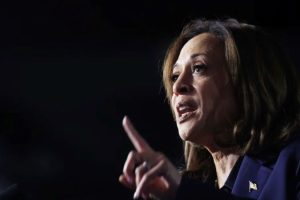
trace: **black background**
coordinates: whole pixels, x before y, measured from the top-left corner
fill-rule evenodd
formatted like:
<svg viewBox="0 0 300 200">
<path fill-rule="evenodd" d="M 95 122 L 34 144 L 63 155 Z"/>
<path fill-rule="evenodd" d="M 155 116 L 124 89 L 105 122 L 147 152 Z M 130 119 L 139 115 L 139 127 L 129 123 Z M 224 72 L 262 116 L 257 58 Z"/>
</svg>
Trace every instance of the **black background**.
<svg viewBox="0 0 300 200">
<path fill-rule="evenodd" d="M 18 182 L 29 196 L 35 199 L 131 199 L 133 193 L 119 185 L 118 179 L 128 152 L 133 148 L 121 127 L 122 117 L 126 114 L 130 117 L 140 132 L 154 148 L 165 153 L 176 164 L 180 164 L 182 147 L 165 98 L 161 82 L 160 68 L 167 46 L 180 31 L 183 25 L 191 19 L 231 16 L 242 21 L 262 26 L 277 37 L 297 65 L 299 65 L 299 18 L 300 9 L 295 1 L 223 1 L 212 0 L 208 1 L 116 1 L 84 0 L 30 0 L 24 1 L 12 0 L 0 2 L 0 76 L 1 146 L 0 165 L 3 172 L 10 180 Z"/>
</svg>

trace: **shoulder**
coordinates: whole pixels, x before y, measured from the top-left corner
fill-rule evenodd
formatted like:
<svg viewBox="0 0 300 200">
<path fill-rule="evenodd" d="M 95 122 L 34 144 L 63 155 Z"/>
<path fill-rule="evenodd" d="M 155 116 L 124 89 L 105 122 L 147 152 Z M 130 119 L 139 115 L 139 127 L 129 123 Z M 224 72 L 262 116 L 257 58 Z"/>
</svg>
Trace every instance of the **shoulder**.
<svg viewBox="0 0 300 200">
<path fill-rule="evenodd" d="M 272 156 L 267 158 L 258 158 L 251 155 L 245 155 L 243 161 L 249 165 L 254 166 L 254 165 L 258 167 L 262 166 L 272 171 L 274 170 L 276 171 L 283 168 L 285 169 L 287 168 L 295 170 L 298 172 L 300 168 L 300 135 L 298 134 L 289 139 L 282 147 L 277 153 L 276 156 Z"/>
<path fill-rule="evenodd" d="M 293 159 L 300 160 L 300 136 L 299 134 L 291 138 L 290 139 L 287 143 L 282 149 L 279 154 L 279 158 L 278 159 L 286 157 L 286 159 L 295 158 Z"/>
<path fill-rule="evenodd" d="M 296 172 L 296 174 L 300 174 L 300 136 L 298 135 L 289 140 L 286 144 L 280 151 L 277 157 L 274 161 L 270 163 L 271 165 L 269 166 L 273 169 L 279 169 L 283 168 L 287 170 Z"/>
</svg>

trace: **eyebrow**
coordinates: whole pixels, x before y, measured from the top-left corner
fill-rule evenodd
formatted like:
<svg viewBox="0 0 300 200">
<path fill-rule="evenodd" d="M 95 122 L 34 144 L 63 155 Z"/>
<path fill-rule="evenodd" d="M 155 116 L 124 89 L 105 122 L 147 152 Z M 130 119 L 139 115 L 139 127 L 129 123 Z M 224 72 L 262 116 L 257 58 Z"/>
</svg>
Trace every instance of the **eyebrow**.
<svg viewBox="0 0 300 200">
<path fill-rule="evenodd" d="M 190 57 L 190 59 L 194 59 L 195 57 L 202 56 L 207 56 L 207 54 L 205 53 L 194 53 L 196 54 L 192 54 Z M 180 64 L 176 63 L 173 65 L 173 69 L 176 67 L 180 66 L 178 65 Z"/>
</svg>

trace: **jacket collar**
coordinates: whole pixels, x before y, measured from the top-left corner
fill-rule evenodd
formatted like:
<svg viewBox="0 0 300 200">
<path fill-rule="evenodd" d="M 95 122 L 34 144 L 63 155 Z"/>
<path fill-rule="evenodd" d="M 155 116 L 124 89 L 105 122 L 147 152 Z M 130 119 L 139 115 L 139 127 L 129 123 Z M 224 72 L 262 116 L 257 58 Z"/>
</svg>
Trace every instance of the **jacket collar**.
<svg viewBox="0 0 300 200">
<path fill-rule="evenodd" d="M 271 169 L 263 165 L 263 161 L 257 160 L 254 159 L 246 155 L 245 155 L 241 164 L 240 169 L 237 175 L 236 180 L 232 189 L 232 194 L 239 197 L 250 198 L 257 199 L 261 192 L 271 172 Z"/>
</svg>

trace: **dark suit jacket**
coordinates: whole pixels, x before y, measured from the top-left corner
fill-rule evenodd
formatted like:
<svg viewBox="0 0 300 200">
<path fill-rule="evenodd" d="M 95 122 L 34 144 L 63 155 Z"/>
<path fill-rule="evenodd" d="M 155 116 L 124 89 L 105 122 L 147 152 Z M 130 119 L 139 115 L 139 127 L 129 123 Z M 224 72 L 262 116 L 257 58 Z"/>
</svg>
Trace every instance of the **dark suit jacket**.
<svg viewBox="0 0 300 200">
<path fill-rule="evenodd" d="M 300 199 L 300 138 L 297 137 L 281 150 L 277 158 L 272 161 L 267 162 L 263 160 L 255 159 L 251 156 L 245 155 L 243 159 L 232 189 L 231 193 L 227 193 L 221 190 L 215 188 L 213 184 L 204 183 L 184 177 L 178 190 L 177 195 L 177 200 L 209 199 L 245 199 L 276 200 L 285 200 Z"/>
</svg>

